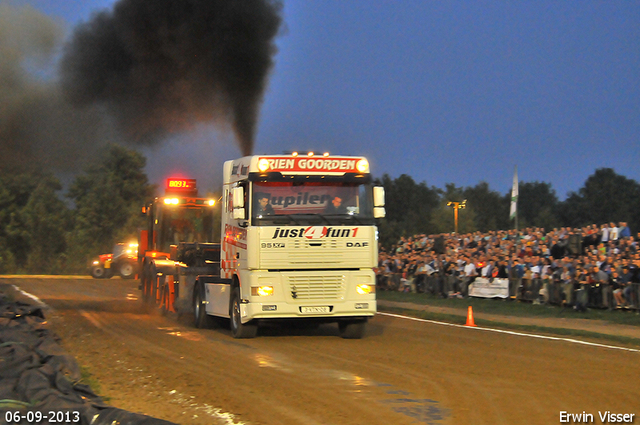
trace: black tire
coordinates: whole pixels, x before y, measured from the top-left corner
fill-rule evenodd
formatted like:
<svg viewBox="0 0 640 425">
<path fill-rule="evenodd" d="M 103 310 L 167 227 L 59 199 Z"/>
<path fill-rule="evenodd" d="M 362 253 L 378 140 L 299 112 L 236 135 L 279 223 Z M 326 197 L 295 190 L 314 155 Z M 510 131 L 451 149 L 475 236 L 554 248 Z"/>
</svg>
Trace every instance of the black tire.
<svg viewBox="0 0 640 425">
<path fill-rule="evenodd" d="M 120 276 L 124 279 L 131 279 L 135 277 L 135 268 L 133 264 L 127 261 L 125 261 L 118 266 L 118 272 Z"/>
<path fill-rule="evenodd" d="M 153 306 L 157 305 L 158 297 L 158 283 L 159 285 L 157 273 L 155 266 L 151 266 L 149 270 L 149 303 Z"/>
<path fill-rule="evenodd" d="M 240 307 L 240 291 L 238 287 L 235 287 L 232 292 L 230 303 L 230 325 L 232 336 L 235 338 L 254 338 L 257 334 L 258 325 L 254 322 L 249 322 L 244 324 L 241 322 Z"/>
<path fill-rule="evenodd" d="M 356 319 L 358 320 L 341 321 L 338 323 L 340 336 L 346 339 L 361 339 L 364 334 L 366 326 L 366 320 L 360 319 Z"/>
<path fill-rule="evenodd" d="M 156 302 L 156 294 L 157 276 L 155 271 L 155 267 L 150 267 L 148 266 L 144 268 L 142 284 L 143 296 L 143 301 L 150 305 L 154 305 Z"/>
<path fill-rule="evenodd" d="M 142 300 L 145 304 L 149 303 L 150 293 L 149 282 L 148 273 L 146 267 L 143 269 L 143 273 L 141 273 L 141 284 L 142 296 Z"/>
<path fill-rule="evenodd" d="M 168 284 L 167 285 L 166 283 L 161 286 L 160 291 L 160 311 L 162 316 L 164 316 L 168 313 L 169 309 L 168 307 L 170 294 Z"/>
<path fill-rule="evenodd" d="M 194 319 L 194 323 L 195 327 L 201 329 L 205 329 L 213 327 L 213 318 L 206 313 L 206 300 L 204 294 L 204 287 L 200 284 L 195 284 L 197 285 L 194 291 L 193 303 Z"/>
<path fill-rule="evenodd" d="M 93 278 L 100 279 L 105 278 L 106 274 L 106 272 L 105 268 L 101 265 L 96 265 L 98 266 L 93 266 L 91 270 L 91 275 Z"/>
</svg>

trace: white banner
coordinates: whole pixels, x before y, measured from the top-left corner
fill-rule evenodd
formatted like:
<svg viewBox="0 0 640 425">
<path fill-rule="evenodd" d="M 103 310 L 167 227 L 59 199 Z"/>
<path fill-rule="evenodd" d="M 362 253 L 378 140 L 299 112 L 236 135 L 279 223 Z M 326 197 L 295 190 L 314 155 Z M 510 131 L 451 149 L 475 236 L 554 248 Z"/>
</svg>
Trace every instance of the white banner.
<svg viewBox="0 0 640 425">
<path fill-rule="evenodd" d="M 469 287 L 469 297 L 498 298 L 509 298 L 509 279 L 489 279 L 482 277 L 478 277 Z"/>
<path fill-rule="evenodd" d="M 518 179 L 517 170 L 517 166 L 515 166 L 513 180 L 511 195 L 510 214 L 510 219 L 516 218 L 517 214 L 517 203 L 519 194 Z"/>
</svg>

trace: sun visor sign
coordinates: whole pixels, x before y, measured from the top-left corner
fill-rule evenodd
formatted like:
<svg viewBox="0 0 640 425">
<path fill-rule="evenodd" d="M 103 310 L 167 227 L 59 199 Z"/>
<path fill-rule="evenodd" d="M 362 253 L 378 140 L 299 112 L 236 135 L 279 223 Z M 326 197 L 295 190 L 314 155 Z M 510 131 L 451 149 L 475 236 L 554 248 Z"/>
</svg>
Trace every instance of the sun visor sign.
<svg viewBox="0 0 640 425">
<path fill-rule="evenodd" d="M 269 172 L 294 173 L 357 173 L 364 171 L 358 168 L 358 164 L 363 159 L 333 157 L 329 158 L 325 157 L 260 157 L 258 161 L 259 169 Z"/>
<path fill-rule="evenodd" d="M 302 238 L 311 239 L 336 238 L 355 238 L 359 229 L 358 227 L 353 228 L 343 227 L 334 228 L 334 227 L 319 226 L 297 227 L 296 226 L 283 228 L 277 226 L 271 239 L 286 238 Z"/>
</svg>

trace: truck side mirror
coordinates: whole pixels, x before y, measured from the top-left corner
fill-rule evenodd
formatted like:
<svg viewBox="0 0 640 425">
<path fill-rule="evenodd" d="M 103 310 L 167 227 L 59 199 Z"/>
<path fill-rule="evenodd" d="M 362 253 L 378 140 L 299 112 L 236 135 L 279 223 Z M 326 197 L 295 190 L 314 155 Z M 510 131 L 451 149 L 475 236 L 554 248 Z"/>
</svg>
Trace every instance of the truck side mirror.
<svg viewBox="0 0 640 425">
<path fill-rule="evenodd" d="M 234 209 L 239 208 L 244 208 L 244 188 L 242 187 L 236 187 L 232 189 L 233 205 Z"/>
<path fill-rule="evenodd" d="M 233 211 L 232 215 L 233 219 L 244 219 L 245 217 L 245 209 L 243 208 L 234 208 Z"/>
<path fill-rule="evenodd" d="M 381 218 L 385 217 L 386 213 L 384 206 L 385 206 L 385 194 L 384 187 L 380 186 L 374 186 L 373 189 L 373 199 L 374 207 L 373 212 L 374 218 Z"/>
<path fill-rule="evenodd" d="M 236 187 L 232 189 L 232 193 L 233 209 L 232 215 L 233 219 L 242 219 L 246 218 L 244 201 L 245 200 L 244 193 L 244 187 Z"/>
</svg>

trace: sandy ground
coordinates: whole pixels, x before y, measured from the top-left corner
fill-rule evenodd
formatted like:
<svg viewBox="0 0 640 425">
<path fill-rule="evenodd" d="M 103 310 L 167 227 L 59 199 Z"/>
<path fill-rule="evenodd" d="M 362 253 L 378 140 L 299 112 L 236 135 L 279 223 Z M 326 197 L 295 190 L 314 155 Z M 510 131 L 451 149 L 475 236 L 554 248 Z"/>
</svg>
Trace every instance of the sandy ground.
<svg viewBox="0 0 640 425">
<path fill-rule="evenodd" d="M 496 333 L 380 315 L 371 320 L 363 340 L 342 340 L 335 325 L 323 325 L 316 329 L 296 329 L 288 327 L 261 328 L 257 339 L 235 341 L 225 327 L 201 331 L 191 327 L 190 318 L 166 317 L 141 305 L 136 282 L 117 279 L 103 280 L 40 277 L 21 279 L 3 278 L 0 282 L 17 286 L 46 302 L 52 329 L 62 337 L 64 346 L 101 386 L 97 389 L 113 406 L 183 424 L 498 424 L 558 424 L 560 412 L 591 413 L 599 424 L 598 411 L 640 414 L 637 370 L 640 352 Z"/>
</svg>

